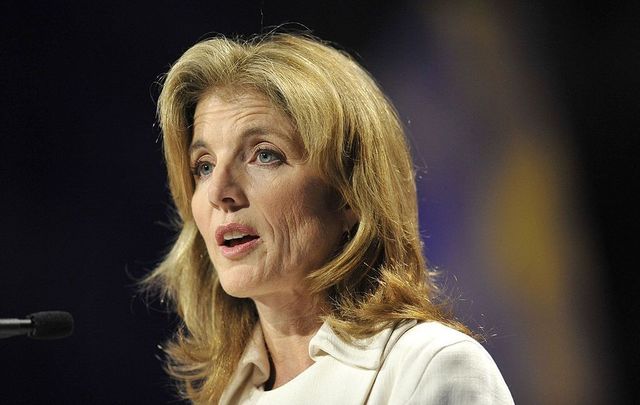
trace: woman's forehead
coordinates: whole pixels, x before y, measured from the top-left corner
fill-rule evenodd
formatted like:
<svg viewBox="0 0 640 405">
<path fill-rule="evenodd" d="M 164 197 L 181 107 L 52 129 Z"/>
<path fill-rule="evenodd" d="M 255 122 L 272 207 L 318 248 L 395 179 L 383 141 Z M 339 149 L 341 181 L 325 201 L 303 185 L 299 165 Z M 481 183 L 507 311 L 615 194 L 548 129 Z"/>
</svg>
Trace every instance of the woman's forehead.
<svg viewBox="0 0 640 405">
<path fill-rule="evenodd" d="M 193 145 L 212 135 L 238 134 L 244 138 L 257 135 L 276 136 L 283 139 L 289 144 L 297 149 L 300 154 L 307 155 L 303 140 L 295 128 L 289 116 L 273 104 L 269 98 L 257 91 L 244 89 L 232 91 L 225 89 L 221 91 L 209 91 L 201 98 L 196 107 L 193 119 L 193 132 L 189 143 Z"/>
<path fill-rule="evenodd" d="M 256 90 L 241 88 L 225 88 L 214 88 L 204 93 L 197 103 L 194 112 L 193 121 L 194 125 L 206 118 L 206 114 L 215 114 L 222 115 L 226 112 L 230 112 L 237 115 L 241 118 L 248 114 L 255 113 L 254 118 L 269 120 L 277 120 L 281 125 L 291 127 L 290 132 L 295 132 L 295 127 L 290 117 L 282 109 L 277 106 L 266 96 L 262 93 Z"/>
</svg>

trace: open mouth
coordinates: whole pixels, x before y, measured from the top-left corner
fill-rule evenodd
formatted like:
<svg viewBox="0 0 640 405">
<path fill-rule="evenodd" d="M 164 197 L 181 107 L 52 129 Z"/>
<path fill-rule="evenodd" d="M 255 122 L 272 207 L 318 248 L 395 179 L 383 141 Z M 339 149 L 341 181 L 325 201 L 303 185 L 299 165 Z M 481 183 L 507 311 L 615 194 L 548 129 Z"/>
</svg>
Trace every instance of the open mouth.
<svg viewBox="0 0 640 405">
<path fill-rule="evenodd" d="M 215 235 L 215 239 L 217 244 L 220 248 L 223 256 L 229 259 L 240 259 L 254 250 L 261 242 L 260 237 L 256 229 L 250 226 L 238 223 L 231 223 L 219 226 L 216 230 Z"/>
<path fill-rule="evenodd" d="M 238 237 L 240 238 L 225 239 L 223 243 L 224 246 L 231 247 L 237 246 L 251 241 L 259 238 L 258 236 L 254 235 L 244 235 L 246 236 Z"/>
</svg>

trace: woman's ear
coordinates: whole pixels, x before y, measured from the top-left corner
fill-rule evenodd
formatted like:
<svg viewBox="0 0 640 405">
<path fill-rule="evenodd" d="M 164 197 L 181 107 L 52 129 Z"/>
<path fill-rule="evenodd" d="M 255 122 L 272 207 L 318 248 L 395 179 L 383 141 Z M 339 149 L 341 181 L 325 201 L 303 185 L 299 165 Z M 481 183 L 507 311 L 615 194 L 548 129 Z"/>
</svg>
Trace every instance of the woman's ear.
<svg viewBox="0 0 640 405">
<path fill-rule="evenodd" d="M 346 231 L 351 232 L 358 223 L 359 221 L 359 217 L 357 213 L 347 204 L 346 204 L 343 209 L 344 209 L 344 214 Z"/>
</svg>

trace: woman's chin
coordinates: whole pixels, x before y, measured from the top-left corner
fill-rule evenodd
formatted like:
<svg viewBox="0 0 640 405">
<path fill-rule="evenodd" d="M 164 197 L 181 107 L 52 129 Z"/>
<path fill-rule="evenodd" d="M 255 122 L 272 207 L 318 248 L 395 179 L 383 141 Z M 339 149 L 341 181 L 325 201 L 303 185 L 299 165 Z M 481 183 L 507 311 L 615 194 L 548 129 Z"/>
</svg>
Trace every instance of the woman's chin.
<svg viewBox="0 0 640 405">
<path fill-rule="evenodd" d="M 251 298 L 259 294 L 261 289 L 261 283 L 258 283 L 254 280 L 248 280 L 244 277 L 240 278 L 230 278 L 220 277 L 220 282 L 223 289 L 227 294 L 233 297 L 238 298 Z"/>
</svg>

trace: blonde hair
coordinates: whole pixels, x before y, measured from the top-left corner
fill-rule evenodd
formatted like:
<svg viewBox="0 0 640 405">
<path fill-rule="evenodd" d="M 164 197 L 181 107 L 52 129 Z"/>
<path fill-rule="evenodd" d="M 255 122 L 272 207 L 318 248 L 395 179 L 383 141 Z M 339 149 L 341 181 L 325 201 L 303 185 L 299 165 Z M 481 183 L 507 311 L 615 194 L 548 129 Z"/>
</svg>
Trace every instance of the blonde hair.
<svg viewBox="0 0 640 405">
<path fill-rule="evenodd" d="M 312 37 L 301 35 L 273 33 L 248 40 L 236 40 L 220 37 L 198 43 L 184 53 L 166 75 L 158 104 L 158 117 L 163 134 L 164 148 L 170 188 L 180 221 L 178 237 L 166 258 L 144 282 L 149 286 L 158 288 L 174 305 L 184 324 L 167 348 L 169 373 L 180 382 L 183 395 L 197 403 L 217 402 L 236 366 L 258 318 L 252 300 L 230 297 L 221 287 L 193 218 L 190 203 L 194 188 L 188 157 L 193 114 L 200 97 L 217 88 L 258 91 L 289 116 L 304 145 L 309 163 L 316 165 L 359 219 L 351 237 L 339 254 L 319 269 L 313 269 L 308 276 L 309 291 L 326 299 L 330 309 L 322 317 L 345 340 L 370 336 L 396 322 L 408 319 L 438 320 L 465 332 L 465 327 L 451 318 L 435 301 L 437 291 L 428 271 L 419 234 L 417 202 L 412 162 L 402 126 L 395 110 L 368 73 L 346 54 Z"/>
</svg>

